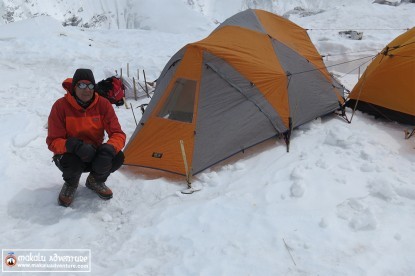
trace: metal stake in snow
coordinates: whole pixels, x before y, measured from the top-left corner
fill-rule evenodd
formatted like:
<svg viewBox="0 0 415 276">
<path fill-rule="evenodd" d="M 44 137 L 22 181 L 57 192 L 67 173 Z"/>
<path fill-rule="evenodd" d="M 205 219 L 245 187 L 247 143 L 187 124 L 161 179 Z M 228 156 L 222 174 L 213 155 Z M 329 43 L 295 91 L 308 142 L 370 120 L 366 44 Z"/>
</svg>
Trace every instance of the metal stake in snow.
<svg viewBox="0 0 415 276">
<path fill-rule="evenodd" d="M 289 254 L 295 266 L 296 266 L 296 264 L 292 255 L 287 244 L 284 239 L 285 238 L 282 239 Z"/>
</svg>

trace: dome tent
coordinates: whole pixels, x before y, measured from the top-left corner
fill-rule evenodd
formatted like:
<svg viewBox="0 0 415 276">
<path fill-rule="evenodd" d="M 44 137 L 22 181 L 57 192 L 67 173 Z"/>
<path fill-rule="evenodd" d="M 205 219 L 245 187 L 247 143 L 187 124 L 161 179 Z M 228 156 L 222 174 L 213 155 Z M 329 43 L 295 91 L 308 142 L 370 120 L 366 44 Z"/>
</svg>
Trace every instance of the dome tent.
<svg viewBox="0 0 415 276">
<path fill-rule="evenodd" d="M 289 140 L 289 134 L 292 129 L 323 115 L 330 113 L 339 108 L 343 101 L 334 81 L 326 69 L 321 57 L 304 29 L 286 19 L 266 11 L 249 9 L 233 16 L 225 21 L 206 38 L 200 41 L 188 44 L 176 53 L 166 65 L 158 79 L 156 90 L 140 122 L 125 149 L 125 164 L 154 168 L 186 175 L 181 148 L 179 141 L 183 141 L 188 164 L 193 175 L 214 164 L 265 140 L 284 133 Z"/>
<path fill-rule="evenodd" d="M 346 105 L 379 117 L 383 117 L 387 119 L 410 125 L 415 125 L 415 28 L 412 28 L 389 43 L 376 57 L 370 64 L 349 95 Z"/>
</svg>

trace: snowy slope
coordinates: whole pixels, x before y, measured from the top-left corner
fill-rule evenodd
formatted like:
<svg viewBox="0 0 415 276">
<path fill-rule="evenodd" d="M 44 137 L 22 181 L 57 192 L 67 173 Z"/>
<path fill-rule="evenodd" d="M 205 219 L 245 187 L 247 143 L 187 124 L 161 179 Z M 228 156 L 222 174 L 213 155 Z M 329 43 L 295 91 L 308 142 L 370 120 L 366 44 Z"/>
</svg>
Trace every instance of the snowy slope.
<svg viewBox="0 0 415 276">
<path fill-rule="evenodd" d="M 193 12 L 189 6 L 185 5 L 179 0 L 166 0 L 150 1 L 140 0 L 136 1 L 126 0 L 90 0 L 86 1 L 70 0 L 62 0 L 58 1 L 50 0 L 39 1 L 35 0 L 0 0 L 0 15 L 3 19 L 0 23 L 14 22 L 33 17 L 40 16 L 49 16 L 63 23 L 75 26 L 98 29 L 133 29 L 152 30 L 176 33 L 180 33 L 195 32 L 201 29 L 208 28 L 212 23 L 197 12 Z M 194 21 L 198 22 L 197 26 L 189 23 Z"/>
<path fill-rule="evenodd" d="M 81 184 L 72 207 L 64 208 L 57 205 L 57 196 L 62 184 L 61 174 L 52 162 L 45 140 L 48 131 L 44 128 L 52 103 L 64 94 L 60 83 L 80 67 L 93 68 L 96 79 L 105 78 L 105 72 L 125 67 L 145 69 L 148 79 L 156 79 L 170 57 L 185 44 L 201 39 L 216 27 L 214 20 L 221 21 L 239 10 L 256 5 L 287 16 L 299 25 L 311 29 L 310 36 L 322 54 L 333 54 L 326 62 L 337 63 L 375 53 L 406 28 L 415 26 L 415 4 L 403 4 L 396 7 L 374 4 L 369 1 L 294 1 L 220 1 L 214 0 L 162 1 L 85 1 L 82 6 L 83 22 L 88 22 L 96 9 L 101 14 L 118 11 L 110 21 L 94 28 L 62 27 L 67 11 L 78 13 L 80 1 L 22 1 L 2 0 L 0 4 L 2 15 L 9 6 L 18 6 L 14 23 L 0 25 L 0 119 L 3 130 L 0 135 L 0 185 L 3 189 L 0 199 L 0 243 L 3 248 L 77 248 L 92 249 L 92 275 L 375 275 L 415 275 L 415 223 L 413 216 L 415 209 L 415 139 L 403 140 L 403 129 L 409 126 L 381 121 L 357 111 L 351 125 L 336 116 L 328 116 L 309 123 L 294 131 L 289 154 L 282 140 L 270 140 L 209 169 L 196 176 L 193 184 L 204 189 L 187 197 L 177 192 L 186 187 L 183 177 L 147 169 L 124 167 L 110 177 L 107 183 L 114 191 L 114 198 L 107 202 L 101 200 Z M 331 68 L 347 88 L 352 88 L 358 78 L 356 70 L 349 74 L 345 74 L 366 60 L 361 60 L 349 66 Z M 115 110 L 128 137 L 133 133 L 135 125 L 131 111 L 121 107 Z M 363 40 L 355 41 L 340 37 L 337 30 L 316 29 L 363 29 Z M 297 6 L 316 14 L 307 16 L 292 12 Z M 148 101 L 145 97 L 138 101 L 128 100 L 135 107 Z M 124 15 L 137 13 L 133 24 Z M 27 18 L 36 13 L 46 13 L 50 15 Z M 134 109 L 137 120 L 141 116 L 138 108 Z"/>
</svg>

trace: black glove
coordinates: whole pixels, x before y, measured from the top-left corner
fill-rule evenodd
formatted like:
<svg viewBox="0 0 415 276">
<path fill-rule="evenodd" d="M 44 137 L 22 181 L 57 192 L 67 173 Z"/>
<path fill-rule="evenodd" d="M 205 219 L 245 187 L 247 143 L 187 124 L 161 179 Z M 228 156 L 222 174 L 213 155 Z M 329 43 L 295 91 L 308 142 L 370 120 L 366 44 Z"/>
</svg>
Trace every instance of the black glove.
<svg viewBox="0 0 415 276">
<path fill-rule="evenodd" d="M 116 154 L 115 148 L 112 145 L 108 144 L 102 144 L 102 145 L 98 147 L 94 160 L 92 164 L 92 171 L 98 174 L 107 174 L 111 171 L 112 165 L 112 161 Z"/>
<path fill-rule="evenodd" d="M 75 153 L 75 152 L 83 143 L 83 141 L 77 138 L 72 137 L 68 137 L 66 141 L 66 144 L 65 144 L 67 152 L 71 153 Z"/>
<path fill-rule="evenodd" d="M 86 143 L 83 143 L 83 141 L 77 138 L 71 137 L 69 138 L 68 138 L 66 142 L 66 146 L 67 152 L 76 154 L 82 161 L 87 163 L 92 161 L 94 157 L 96 152 L 95 148 L 91 145 Z"/>
</svg>

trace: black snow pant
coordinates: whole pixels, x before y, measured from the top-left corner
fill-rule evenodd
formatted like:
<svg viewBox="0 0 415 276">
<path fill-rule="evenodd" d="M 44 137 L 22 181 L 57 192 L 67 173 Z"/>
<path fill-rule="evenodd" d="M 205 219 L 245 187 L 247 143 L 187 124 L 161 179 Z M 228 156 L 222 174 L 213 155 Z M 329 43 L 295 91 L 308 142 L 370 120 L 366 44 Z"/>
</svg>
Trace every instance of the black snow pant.
<svg viewBox="0 0 415 276">
<path fill-rule="evenodd" d="M 62 176 L 65 182 L 71 185 L 77 185 L 83 172 L 90 172 L 97 182 L 105 182 L 110 174 L 114 172 L 119 169 L 122 165 L 124 161 L 124 155 L 121 150 L 112 160 L 112 164 L 108 164 L 110 165 L 104 167 L 109 169 L 103 169 L 103 165 L 99 168 L 93 165 L 101 161 L 94 158 L 92 162 L 88 163 L 83 162 L 77 155 L 70 153 L 58 154 L 53 157 L 54 164 L 62 171 Z M 99 147 L 97 151 L 99 151 Z"/>
</svg>

